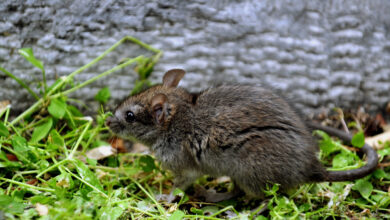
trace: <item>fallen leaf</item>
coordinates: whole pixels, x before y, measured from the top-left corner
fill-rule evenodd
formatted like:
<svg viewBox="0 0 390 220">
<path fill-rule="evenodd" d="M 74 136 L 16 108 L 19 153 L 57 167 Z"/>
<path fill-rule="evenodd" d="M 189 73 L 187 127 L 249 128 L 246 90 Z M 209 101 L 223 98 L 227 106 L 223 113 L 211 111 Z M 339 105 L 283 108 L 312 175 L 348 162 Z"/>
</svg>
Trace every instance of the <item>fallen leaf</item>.
<svg viewBox="0 0 390 220">
<path fill-rule="evenodd" d="M 10 101 L 8 100 L 3 100 L 5 101 L 0 101 L 0 114 L 2 114 L 5 110 L 6 112 L 6 110 L 9 106 L 10 105 Z"/>
<path fill-rule="evenodd" d="M 51 175 L 48 173 L 46 173 L 43 175 L 43 179 L 47 180 L 51 178 Z"/>
<path fill-rule="evenodd" d="M 18 158 L 13 154 L 6 154 L 7 159 L 10 161 L 18 161 Z"/>
<path fill-rule="evenodd" d="M 35 206 L 36 209 L 40 216 L 45 216 L 48 214 L 48 210 L 49 211 L 47 206 L 45 205 L 43 205 L 39 203 L 38 202 Z"/>
<path fill-rule="evenodd" d="M 116 137 L 113 138 L 107 141 L 112 145 L 110 146 L 118 151 L 116 152 L 123 153 L 127 152 L 126 148 L 124 144 L 124 140 L 120 138 Z"/>
<path fill-rule="evenodd" d="M 109 173 L 102 171 L 104 170 L 96 169 L 95 171 L 97 175 L 98 179 L 100 179 L 104 178 L 104 177 L 109 175 Z"/>
<path fill-rule="evenodd" d="M 178 209 L 178 207 L 177 203 L 173 203 L 175 204 L 171 206 L 168 210 L 169 213 L 172 213 Z"/>
<path fill-rule="evenodd" d="M 99 146 L 101 147 L 94 148 L 90 150 L 87 152 L 86 153 L 87 158 L 98 160 L 106 158 L 115 154 L 117 150 L 110 146 Z"/>
<path fill-rule="evenodd" d="M 367 137 L 364 141 L 375 149 L 382 149 L 384 144 L 386 141 L 390 141 L 390 130 L 387 130 L 387 131 L 378 135 L 373 136 L 371 137 Z"/>
<path fill-rule="evenodd" d="M 32 179 L 26 182 L 26 183 L 30 185 L 35 185 L 39 182 L 38 181 L 37 179 Z"/>
<path fill-rule="evenodd" d="M 132 148 L 131 151 L 133 153 L 143 153 L 148 154 L 149 152 L 149 148 L 146 146 L 140 143 L 134 143 Z"/>
<path fill-rule="evenodd" d="M 67 188 L 71 187 L 70 186 L 70 183 L 65 179 L 63 179 L 59 181 L 56 183 L 56 186 Z"/>
<path fill-rule="evenodd" d="M 366 214 L 370 215 L 371 213 L 372 212 L 368 209 L 364 209 L 361 213 L 362 214 Z"/>
<path fill-rule="evenodd" d="M 216 180 L 217 185 L 218 184 L 227 182 L 231 181 L 230 177 L 224 176 L 220 177 L 219 176 Z"/>
</svg>

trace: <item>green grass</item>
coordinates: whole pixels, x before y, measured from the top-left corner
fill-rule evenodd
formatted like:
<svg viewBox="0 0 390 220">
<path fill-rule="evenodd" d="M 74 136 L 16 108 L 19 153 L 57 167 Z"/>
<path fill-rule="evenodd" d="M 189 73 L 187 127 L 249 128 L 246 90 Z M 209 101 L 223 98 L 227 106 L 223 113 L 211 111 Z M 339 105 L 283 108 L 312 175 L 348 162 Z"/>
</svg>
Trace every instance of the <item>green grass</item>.
<svg viewBox="0 0 390 220">
<path fill-rule="evenodd" d="M 37 100 L 32 106 L 10 121 L 10 106 L 0 111 L 0 218 L 19 219 L 154 219 L 218 219 L 222 218 L 243 219 L 297 219 L 336 218 L 340 217 L 357 218 L 390 218 L 390 169 L 386 167 L 377 170 L 368 177 L 352 182 L 307 184 L 287 193 L 279 193 L 277 184 L 265 190 L 266 199 L 262 200 L 252 200 L 242 197 L 214 204 L 201 202 L 179 191 L 174 193 L 181 195 L 181 199 L 175 203 L 159 202 L 154 197 L 159 194 L 168 194 L 172 188 L 172 175 L 167 171 L 162 170 L 152 156 L 129 153 L 122 153 L 99 160 L 87 159 L 85 153 L 92 148 L 109 145 L 108 140 L 112 137 L 104 123 L 105 119 L 110 113 L 99 109 L 93 118 L 83 115 L 77 107 L 78 101 L 68 98 L 69 94 L 95 81 L 129 65 L 136 65 L 135 69 L 139 76 L 132 94 L 136 93 L 146 86 L 150 86 L 148 79 L 162 52 L 147 45 L 132 37 L 126 37 L 114 45 L 94 60 L 69 75 L 60 78 L 52 85 L 46 85 L 46 78 L 43 63 L 35 57 L 31 49 L 21 49 L 20 53 L 29 62 L 42 71 L 42 81 L 37 85 L 41 91 L 37 94 L 10 72 L 0 67 L 0 71 L 18 82 Z M 85 82 L 73 83 L 73 77 L 89 67 L 97 63 L 126 40 L 135 43 L 154 53 L 151 57 L 139 56 L 135 58 L 124 59 L 121 63 Z M 315 132 L 320 135 L 321 161 L 333 170 L 352 169 L 365 164 L 356 154 L 322 132 Z M 232 187 L 230 182 L 219 183 L 207 177 L 203 177 L 195 183 L 222 191 Z M 110 90 L 104 88 L 95 95 L 96 101 L 104 105 L 110 97 Z M 387 161 L 390 154 L 390 143 L 377 153 Z M 354 145 L 359 146 L 364 139 L 361 132 L 354 139 Z"/>
</svg>

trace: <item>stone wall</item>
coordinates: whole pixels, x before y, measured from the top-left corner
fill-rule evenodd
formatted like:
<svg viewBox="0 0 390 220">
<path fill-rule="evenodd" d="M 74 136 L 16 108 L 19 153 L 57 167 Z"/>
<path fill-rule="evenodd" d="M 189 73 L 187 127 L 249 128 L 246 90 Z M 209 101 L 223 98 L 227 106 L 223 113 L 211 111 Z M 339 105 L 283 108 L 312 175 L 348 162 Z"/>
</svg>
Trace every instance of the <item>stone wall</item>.
<svg viewBox="0 0 390 220">
<path fill-rule="evenodd" d="M 50 81 L 67 74 L 87 63 L 126 35 L 131 35 L 164 51 L 164 56 L 156 67 L 152 80 L 156 82 L 160 82 L 163 72 L 171 68 L 184 68 L 188 72 L 181 85 L 194 92 L 220 83 L 246 83 L 270 86 L 282 91 L 306 112 L 337 106 L 353 108 L 363 104 L 371 111 L 381 110 L 390 99 L 390 1 L 385 0 L 325 1 L 295 0 L 269 0 L 265 1 L 251 0 L 230 1 L 226 0 L 172 0 L 139 1 L 135 0 L 122 1 L 106 0 L 97 1 L 89 0 L 45 0 L 1 0 L 0 5 L 0 65 L 29 83 L 33 83 L 41 79 L 41 73 L 18 55 L 17 50 L 23 47 L 32 47 L 37 57 L 43 60 Z M 113 103 L 126 96 L 133 87 L 135 76 L 130 67 L 77 92 L 73 96 L 90 102 L 98 89 L 107 85 L 112 89 Z M 84 80 L 112 67 L 125 57 L 133 57 L 145 51 L 133 45 L 126 44 L 101 62 L 81 74 L 76 80 Z M 27 99 L 26 93 L 17 83 L 0 73 L 0 100 L 10 99 L 15 109 L 24 109 L 31 103 L 32 98 Z"/>
</svg>

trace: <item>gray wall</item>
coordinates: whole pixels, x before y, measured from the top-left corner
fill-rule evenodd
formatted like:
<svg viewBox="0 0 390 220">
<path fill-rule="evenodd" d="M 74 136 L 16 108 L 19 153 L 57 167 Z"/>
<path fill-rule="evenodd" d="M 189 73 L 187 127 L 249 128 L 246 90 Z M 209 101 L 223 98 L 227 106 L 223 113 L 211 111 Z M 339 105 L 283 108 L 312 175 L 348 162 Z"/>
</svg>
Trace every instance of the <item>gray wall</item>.
<svg viewBox="0 0 390 220">
<path fill-rule="evenodd" d="M 0 3 L 0 65 L 30 83 L 40 80 L 41 74 L 17 54 L 17 49 L 24 47 L 32 47 L 38 57 L 44 61 L 48 76 L 52 80 L 59 76 L 67 74 L 90 61 L 118 40 L 127 35 L 132 35 L 165 51 L 164 55 L 152 78 L 153 82 L 159 82 L 164 71 L 176 67 L 184 68 L 188 72 L 181 85 L 193 91 L 198 91 L 213 85 L 224 83 L 245 83 L 269 85 L 283 91 L 296 102 L 298 106 L 307 112 L 337 106 L 353 108 L 364 104 L 368 110 L 375 111 L 383 108 L 390 98 L 390 0 L 323 1 L 297 0 L 292 1 L 272 0 L 265 1 L 251 0 L 232 1 L 224 0 L 217 1 L 199 0 L 184 1 L 180 0 L 170 1 L 165 0 L 145 1 L 133 0 L 125 1 L 59 0 L 45 1 L 31 0 L 27 1 L 3 0 Z M 113 90 L 113 102 L 126 96 L 132 88 L 135 76 L 130 67 L 75 93 L 74 97 L 90 101 L 98 89 L 107 85 Z M 140 55 L 142 50 L 130 44 L 126 45 L 93 68 L 88 69 L 76 79 L 84 80 L 111 67 L 124 57 Z M 25 92 L 17 84 L 0 73 L 0 100 L 10 99 L 17 110 L 29 105 Z"/>
</svg>

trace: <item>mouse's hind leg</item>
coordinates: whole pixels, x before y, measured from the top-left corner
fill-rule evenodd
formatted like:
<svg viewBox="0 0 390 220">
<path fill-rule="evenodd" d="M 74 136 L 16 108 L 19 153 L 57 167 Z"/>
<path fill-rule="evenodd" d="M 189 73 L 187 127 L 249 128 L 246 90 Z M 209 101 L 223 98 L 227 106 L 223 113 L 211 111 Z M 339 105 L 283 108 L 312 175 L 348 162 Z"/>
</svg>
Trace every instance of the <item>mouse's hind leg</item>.
<svg viewBox="0 0 390 220">
<path fill-rule="evenodd" d="M 236 187 L 240 188 L 244 193 L 245 191 L 246 196 L 250 199 L 254 198 L 259 199 L 263 199 L 265 198 L 263 189 L 265 189 L 266 184 L 262 183 L 262 182 L 255 179 L 247 178 L 242 178 L 240 179 L 235 179 L 234 181 L 236 185 Z"/>
</svg>

